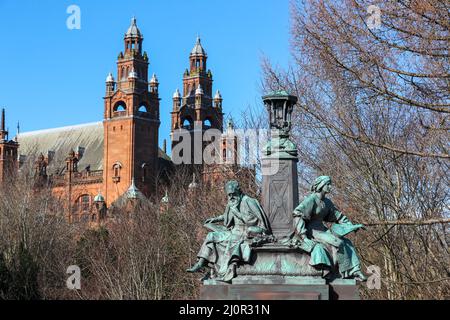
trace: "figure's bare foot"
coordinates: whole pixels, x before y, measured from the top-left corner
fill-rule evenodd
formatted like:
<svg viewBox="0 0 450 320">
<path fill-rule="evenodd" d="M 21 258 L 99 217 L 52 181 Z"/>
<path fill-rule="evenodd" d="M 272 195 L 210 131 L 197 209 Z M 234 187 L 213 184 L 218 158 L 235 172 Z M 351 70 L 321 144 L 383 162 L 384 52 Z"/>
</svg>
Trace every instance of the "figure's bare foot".
<svg viewBox="0 0 450 320">
<path fill-rule="evenodd" d="M 192 273 L 198 272 L 202 270 L 205 265 L 205 259 L 201 258 L 197 261 L 197 263 L 192 266 L 193 267 L 187 269 L 186 271 Z"/>
<path fill-rule="evenodd" d="M 356 271 L 353 275 L 354 278 L 359 281 L 363 282 L 367 281 L 367 277 L 360 271 Z"/>
</svg>

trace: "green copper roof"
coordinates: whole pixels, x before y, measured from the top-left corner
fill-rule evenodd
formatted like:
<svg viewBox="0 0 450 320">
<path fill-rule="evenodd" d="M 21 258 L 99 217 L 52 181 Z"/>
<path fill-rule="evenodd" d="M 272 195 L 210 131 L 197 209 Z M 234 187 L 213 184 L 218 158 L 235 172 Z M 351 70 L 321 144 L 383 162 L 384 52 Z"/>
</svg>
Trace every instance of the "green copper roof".
<svg viewBox="0 0 450 320">
<path fill-rule="evenodd" d="M 103 196 L 102 196 L 100 192 L 99 191 L 99 195 L 98 193 L 94 198 L 94 202 L 105 202 L 105 200 Z"/>
<path fill-rule="evenodd" d="M 289 94 L 284 90 L 275 90 L 277 91 L 273 91 L 268 94 L 270 96 L 289 96 Z"/>
<path fill-rule="evenodd" d="M 275 90 L 262 97 L 263 100 L 270 99 L 276 99 L 289 100 L 294 101 L 294 104 L 298 100 L 296 96 L 291 95 L 285 90 Z"/>
<path fill-rule="evenodd" d="M 130 186 L 126 192 L 125 195 L 127 199 L 144 199 L 145 197 L 142 193 L 135 185 L 134 178 L 132 178 L 132 181 Z"/>
</svg>

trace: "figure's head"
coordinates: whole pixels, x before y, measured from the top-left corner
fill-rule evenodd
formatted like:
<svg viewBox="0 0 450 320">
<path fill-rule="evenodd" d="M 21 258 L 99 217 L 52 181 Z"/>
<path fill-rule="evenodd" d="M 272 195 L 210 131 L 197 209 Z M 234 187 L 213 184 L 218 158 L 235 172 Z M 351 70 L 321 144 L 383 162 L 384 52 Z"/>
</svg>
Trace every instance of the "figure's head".
<svg viewBox="0 0 450 320">
<path fill-rule="evenodd" d="M 327 176 L 319 176 L 318 179 L 317 177 L 311 187 L 311 191 L 316 192 L 322 192 L 327 193 L 331 192 L 331 183 L 332 185 L 331 177 Z"/>
<path fill-rule="evenodd" d="M 226 183 L 225 187 L 225 191 L 227 195 L 229 203 L 232 205 L 235 205 L 239 203 L 241 199 L 242 195 L 242 193 L 239 184 L 236 180 L 231 180 Z"/>
</svg>

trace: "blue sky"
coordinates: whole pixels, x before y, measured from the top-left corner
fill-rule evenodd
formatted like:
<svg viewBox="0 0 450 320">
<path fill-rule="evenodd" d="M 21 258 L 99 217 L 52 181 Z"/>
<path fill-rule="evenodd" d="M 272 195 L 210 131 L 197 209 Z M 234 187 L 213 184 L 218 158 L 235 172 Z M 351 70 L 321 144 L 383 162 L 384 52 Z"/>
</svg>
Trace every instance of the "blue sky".
<svg viewBox="0 0 450 320">
<path fill-rule="evenodd" d="M 116 72 L 115 62 L 119 52 L 123 50 L 123 36 L 129 26 L 131 17 L 136 16 L 138 25 L 144 36 L 144 48 L 148 53 L 150 61 L 149 74 L 155 72 L 160 83 L 161 113 L 160 146 L 164 138 L 169 140 L 171 100 L 174 89 L 182 87 L 182 74 L 188 66 L 188 57 L 198 33 L 208 54 L 208 66 L 213 74 L 213 90 L 219 89 L 224 99 L 224 112 L 239 120 L 241 112 L 246 106 L 260 104 L 260 61 L 262 56 L 267 56 L 275 64 L 287 66 L 289 58 L 289 0 L 283 0 L 139 0 L 118 1 L 52 0 L 30 1 L 0 0 L 0 38 L 2 43 L 0 53 L 0 107 L 7 108 L 7 124 L 10 130 L 10 137 L 15 135 L 17 121 L 20 121 L 21 132 L 99 121 L 103 119 L 103 99 L 106 74 L 111 71 Z M 69 30 L 66 25 L 68 6 L 74 4 L 81 8 L 81 30 Z"/>
</svg>

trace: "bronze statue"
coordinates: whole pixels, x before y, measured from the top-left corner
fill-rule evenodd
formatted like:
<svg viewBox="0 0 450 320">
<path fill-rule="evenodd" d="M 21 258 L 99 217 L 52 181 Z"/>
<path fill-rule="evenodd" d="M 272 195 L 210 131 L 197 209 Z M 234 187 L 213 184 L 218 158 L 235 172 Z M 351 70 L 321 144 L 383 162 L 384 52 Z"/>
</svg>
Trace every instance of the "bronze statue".
<svg viewBox="0 0 450 320">
<path fill-rule="evenodd" d="M 324 196 L 331 191 L 331 178 L 327 176 L 320 176 L 315 181 L 311 188 L 312 193 L 303 200 L 293 212 L 294 220 L 294 234 L 291 240 L 291 245 L 310 253 L 311 257 L 310 261 L 310 265 L 324 270 L 324 276 L 332 276 L 334 271 L 338 271 L 339 276 L 343 278 L 354 278 L 361 281 L 365 281 L 367 277 L 361 272 L 360 263 L 356 251 L 352 243 L 349 239 L 343 238 L 346 234 L 364 227 L 362 224 L 352 224 L 347 217 L 337 210 L 332 201 Z M 325 226 L 323 222 L 329 222 L 333 223 L 330 229 Z"/>
<path fill-rule="evenodd" d="M 236 276 L 236 267 L 241 263 L 249 263 L 251 256 L 252 246 L 256 246 L 272 240 L 270 226 L 267 218 L 263 210 L 258 201 L 242 193 L 238 181 L 232 180 L 226 183 L 225 190 L 228 198 L 228 202 L 224 214 L 214 218 L 210 218 L 205 221 L 205 227 L 211 230 L 208 234 L 197 256 L 198 262 L 186 271 L 191 272 L 197 272 L 201 270 L 206 266 L 212 267 L 217 279 L 222 281 L 229 282 Z M 221 225 L 216 225 L 220 222 L 224 223 Z"/>
</svg>

